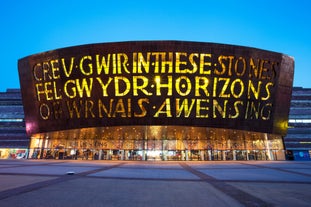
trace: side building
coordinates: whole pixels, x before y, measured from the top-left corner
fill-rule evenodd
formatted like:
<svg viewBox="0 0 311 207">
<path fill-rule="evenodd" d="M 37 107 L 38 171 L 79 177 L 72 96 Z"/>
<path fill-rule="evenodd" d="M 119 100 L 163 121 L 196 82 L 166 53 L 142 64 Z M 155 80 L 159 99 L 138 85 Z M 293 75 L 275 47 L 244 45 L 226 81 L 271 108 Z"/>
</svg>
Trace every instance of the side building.
<svg viewBox="0 0 311 207">
<path fill-rule="evenodd" d="M 284 140 L 286 150 L 286 158 L 289 160 L 311 160 L 311 88 L 293 87 L 289 118 L 288 127 L 288 131 L 286 136 Z"/>
<path fill-rule="evenodd" d="M 14 159 L 27 158 L 29 144 L 30 140 L 26 133 L 23 108 L 21 94 L 20 89 L 7 89 L 7 92 L 0 92 L 0 159 Z"/>
</svg>

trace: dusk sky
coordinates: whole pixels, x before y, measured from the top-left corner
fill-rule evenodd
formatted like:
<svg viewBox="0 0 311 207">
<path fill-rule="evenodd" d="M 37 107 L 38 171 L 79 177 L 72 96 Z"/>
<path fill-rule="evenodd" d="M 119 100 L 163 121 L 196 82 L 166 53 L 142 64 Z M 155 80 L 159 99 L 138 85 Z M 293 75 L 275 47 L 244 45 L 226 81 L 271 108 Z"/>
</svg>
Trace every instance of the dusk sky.
<svg viewBox="0 0 311 207">
<path fill-rule="evenodd" d="M 229 44 L 253 47 L 283 53 L 295 58 L 294 86 L 300 86 L 311 89 L 311 69 L 310 65 L 311 59 L 311 1 L 307 0 L 291 1 L 282 0 L 234 1 L 225 0 L 219 1 L 170 1 L 166 0 L 148 1 L 84 1 L 74 0 L 70 1 L 60 0 L 47 1 L 43 0 L 31 1 L 32 0 L 22 1 L 13 0 L 1 2 L 0 12 L 1 30 L 1 62 L 0 91 L 4 91 L 8 88 L 20 88 L 17 65 L 18 59 L 34 54 L 60 48 L 71 46 L 94 43 L 145 40 L 176 40 L 210 42 Z"/>
</svg>

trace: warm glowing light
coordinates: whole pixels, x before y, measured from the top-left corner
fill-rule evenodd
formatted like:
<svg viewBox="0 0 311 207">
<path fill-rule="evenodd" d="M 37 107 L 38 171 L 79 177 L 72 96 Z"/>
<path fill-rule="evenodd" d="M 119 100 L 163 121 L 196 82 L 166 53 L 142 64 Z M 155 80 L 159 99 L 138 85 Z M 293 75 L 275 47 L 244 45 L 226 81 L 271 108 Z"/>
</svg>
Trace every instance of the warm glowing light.
<svg viewBox="0 0 311 207">
<path fill-rule="evenodd" d="M 158 85 L 161 81 L 161 78 L 158 76 L 155 77 L 155 81 Z"/>
</svg>

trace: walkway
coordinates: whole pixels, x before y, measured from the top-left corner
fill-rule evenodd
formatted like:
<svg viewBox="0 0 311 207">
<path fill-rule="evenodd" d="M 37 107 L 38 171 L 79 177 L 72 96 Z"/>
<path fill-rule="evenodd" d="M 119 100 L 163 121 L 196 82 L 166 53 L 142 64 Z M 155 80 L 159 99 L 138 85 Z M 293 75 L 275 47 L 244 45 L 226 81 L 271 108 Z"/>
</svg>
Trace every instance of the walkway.
<svg viewBox="0 0 311 207">
<path fill-rule="evenodd" d="M 29 206 L 33 207 L 50 206 L 72 206 L 76 207 L 83 206 L 114 206 L 131 207 L 174 206 L 178 207 L 189 206 L 295 206 L 310 206 L 311 200 L 311 162 L 267 161 L 211 161 L 183 162 L 109 161 L 37 160 L 0 160 L 0 206 Z"/>
</svg>

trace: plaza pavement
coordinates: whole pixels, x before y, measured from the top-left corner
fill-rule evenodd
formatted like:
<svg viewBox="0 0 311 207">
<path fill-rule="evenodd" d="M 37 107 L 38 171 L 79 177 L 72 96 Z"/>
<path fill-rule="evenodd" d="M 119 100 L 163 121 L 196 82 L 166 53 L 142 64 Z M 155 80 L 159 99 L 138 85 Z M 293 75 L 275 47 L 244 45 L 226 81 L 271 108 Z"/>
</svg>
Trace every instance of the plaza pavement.
<svg viewBox="0 0 311 207">
<path fill-rule="evenodd" d="M 70 160 L 0 160 L 0 207 L 10 207 L 29 206 L 33 207 L 64 206 L 68 207 L 109 206 L 132 207 L 174 206 L 178 207 L 191 206 L 215 206 L 219 207 L 228 206 L 311 206 L 311 162 L 283 161 L 194 161 L 190 162 L 182 161 L 178 162 L 142 161 L 92 161 Z M 68 172 L 75 172 L 69 176 Z"/>
</svg>

